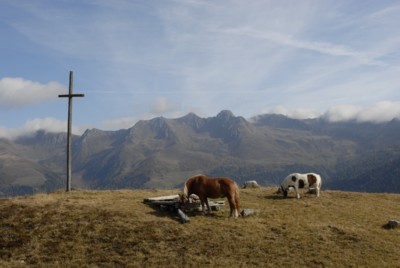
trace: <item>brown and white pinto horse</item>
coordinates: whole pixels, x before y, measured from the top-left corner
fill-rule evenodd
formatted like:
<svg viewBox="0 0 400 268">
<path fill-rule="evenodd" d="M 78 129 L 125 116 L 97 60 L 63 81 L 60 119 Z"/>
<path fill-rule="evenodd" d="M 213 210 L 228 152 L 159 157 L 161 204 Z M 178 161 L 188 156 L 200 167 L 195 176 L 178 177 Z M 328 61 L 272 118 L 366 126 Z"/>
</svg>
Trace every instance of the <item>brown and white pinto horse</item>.
<svg viewBox="0 0 400 268">
<path fill-rule="evenodd" d="M 204 202 L 207 206 L 209 214 L 211 211 L 208 201 L 208 198 L 218 198 L 227 197 L 230 207 L 230 217 L 234 216 L 235 218 L 239 216 L 239 189 L 236 183 L 232 179 L 228 178 L 209 178 L 204 175 L 197 175 L 188 179 L 184 184 L 183 194 L 182 198 L 185 204 L 187 203 L 191 194 L 197 195 L 200 199 L 201 205 L 204 212 L 205 212 Z"/>
<path fill-rule="evenodd" d="M 319 198 L 322 181 L 322 180 L 320 175 L 315 173 L 307 173 L 305 174 L 293 173 L 289 175 L 283 180 L 283 181 L 277 192 L 278 193 L 282 193 L 284 197 L 287 197 L 289 192 L 290 188 L 294 188 L 296 195 L 297 199 L 301 198 L 300 197 L 299 189 L 308 189 L 315 188 L 315 192 L 317 196 Z"/>
</svg>

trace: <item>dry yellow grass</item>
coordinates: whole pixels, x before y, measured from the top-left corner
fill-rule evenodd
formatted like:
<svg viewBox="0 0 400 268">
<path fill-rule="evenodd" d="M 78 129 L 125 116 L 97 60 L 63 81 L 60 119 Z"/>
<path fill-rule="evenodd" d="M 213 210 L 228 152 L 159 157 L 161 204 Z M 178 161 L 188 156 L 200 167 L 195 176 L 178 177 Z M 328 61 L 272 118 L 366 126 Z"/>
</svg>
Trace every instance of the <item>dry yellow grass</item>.
<svg viewBox="0 0 400 268">
<path fill-rule="evenodd" d="M 192 215 L 188 224 L 181 224 L 175 215 L 157 210 L 142 203 L 144 198 L 178 193 L 180 190 L 140 190 L 59 192 L 11 199 L 0 199 L 1 228 L 0 233 L 0 266 L 5 267 L 194 267 L 394 267 L 400 267 L 400 228 L 388 230 L 381 227 L 391 218 L 400 219 L 400 195 L 390 194 L 374 194 L 328 191 L 322 191 L 320 199 L 307 194 L 300 201 L 293 198 L 284 199 L 273 194 L 276 189 L 262 188 L 241 190 L 241 208 L 252 208 L 257 212 L 249 217 L 236 219 L 228 218 L 229 206 L 211 216 Z"/>
</svg>

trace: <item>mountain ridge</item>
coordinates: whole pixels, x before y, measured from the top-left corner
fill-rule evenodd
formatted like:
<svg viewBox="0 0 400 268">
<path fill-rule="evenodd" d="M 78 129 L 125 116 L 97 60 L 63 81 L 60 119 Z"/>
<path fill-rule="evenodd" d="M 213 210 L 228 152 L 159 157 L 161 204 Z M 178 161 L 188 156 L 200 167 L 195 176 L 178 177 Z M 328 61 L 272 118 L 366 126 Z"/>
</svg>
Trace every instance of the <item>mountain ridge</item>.
<svg viewBox="0 0 400 268">
<path fill-rule="evenodd" d="M 179 187 L 186 178 L 194 174 L 203 173 L 212 176 L 228 176 L 234 178 L 240 184 L 247 180 L 254 179 L 263 185 L 269 186 L 278 184 L 290 172 L 318 172 L 324 177 L 324 186 L 334 189 L 346 190 L 375 191 L 400 192 L 399 182 L 394 179 L 399 174 L 390 163 L 396 163 L 400 158 L 400 143 L 399 138 L 400 123 L 397 119 L 384 123 L 330 122 L 322 118 L 301 120 L 274 114 L 259 115 L 248 120 L 227 110 L 223 110 L 214 117 L 202 118 L 193 113 L 174 119 L 160 117 L 139 121 L 131 128 L 114 131 L 105 131 L 98 129 L 88 129 L 81 136 L 73 135 L 73 186 L 78 188 L 101 189 L 144 188 L 170 188 Z M 18 138 L 14 140 L 0 139 L 0 196 L 18 195 L 20 188 L 32 193 L 54 190 L 55 187 L 62 187 L 65 180 L 65 166 L 66 134 L 39 131 L 33 135 Z M 25 168 L 9 166 L 11 161 L 6 162 L 7 155 L 19 157 L 21 163 L 25 163 Z M 386 185 L 385 180 L 392 181 L 390 187 L 357 187 L 357 185 Z M 22 185 L 15 183 L 20 172 L 28 183 Z M 30 181 L 39 181 L 40 177 L 42 182 L 32 186 Z M 374 174 L 380 174 L 379 178 L 369 175 L 372 170 Z"/>
</svg>

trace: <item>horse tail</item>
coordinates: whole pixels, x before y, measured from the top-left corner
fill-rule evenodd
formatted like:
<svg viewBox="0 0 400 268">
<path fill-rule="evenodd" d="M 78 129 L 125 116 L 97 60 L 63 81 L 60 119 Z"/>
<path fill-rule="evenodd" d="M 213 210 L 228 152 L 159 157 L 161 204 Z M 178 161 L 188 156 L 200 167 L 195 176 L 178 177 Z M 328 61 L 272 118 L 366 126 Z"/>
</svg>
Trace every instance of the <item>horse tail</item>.
<svg viewBox="0 0 400 268">
<path fill-rule="evenodd" d="M 236 182 L 235 181 L 234 187 L 235 185 L 235 197 L 239 198 L 239 188 Z"/>
</svg>

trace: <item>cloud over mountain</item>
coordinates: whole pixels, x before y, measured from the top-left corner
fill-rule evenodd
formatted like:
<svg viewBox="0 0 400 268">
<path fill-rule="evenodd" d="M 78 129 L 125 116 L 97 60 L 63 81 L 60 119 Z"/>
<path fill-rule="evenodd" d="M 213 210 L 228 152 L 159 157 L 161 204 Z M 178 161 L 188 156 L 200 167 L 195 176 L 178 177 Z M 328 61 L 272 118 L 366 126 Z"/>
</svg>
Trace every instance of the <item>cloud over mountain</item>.
<svg viewBox="0 0 400 268">
<path fill-rule="evenodd" d="M 389 121 L 395 118 L 400 119 L 400 102 L 392 101 L 382 101 L 384 102 L 379 102 L 372 106 L 368 107 L 360 107 L 352 105 L 340 105 L 332 107 L 322 116 L 328 120 L 333 122 L 354 120 L 360 122 L 382 122 Z"/>
<path fill-rule="evenodd" d="M 18 128 L 10 128 L 0 127 L 0 138 L 4 138 L 13 139 L 20 137 L 20 136 L 31 135 L 38 131 L 43 130 L 47 132 L 67 132 L 67 120 L 59 120 L 55 118 L 49 117 L 45 118 L 38 118 L 29 120 L 22 126 Z M 77 126 L 73 126 L 71 131 L 75 134 L 81 134 L 86 130 Z"/>
</svg>

